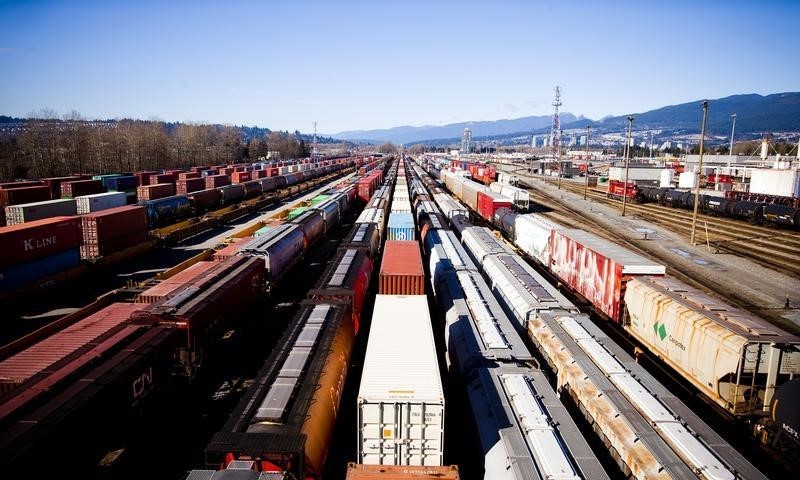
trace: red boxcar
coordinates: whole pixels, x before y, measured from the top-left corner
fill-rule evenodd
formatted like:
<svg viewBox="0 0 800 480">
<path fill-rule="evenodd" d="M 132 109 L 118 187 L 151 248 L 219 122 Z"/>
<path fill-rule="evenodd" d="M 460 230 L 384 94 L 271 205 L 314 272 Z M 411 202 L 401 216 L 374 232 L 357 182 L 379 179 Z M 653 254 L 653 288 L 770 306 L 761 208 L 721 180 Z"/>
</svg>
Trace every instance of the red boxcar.
<svg viewBox="0 0 800 480">
<path fill-rule="evenodd" d="M 611 242 L 579 229 L 554 229 L 551 233 L 550 241 L 551 253 L 551 271 L 571 288 L 585 298 L 606 315 L 617 322 L 621 321 L 622 305 L 626 283 L 631 277 L 645 275 L 664 275 L 665 267 Z"/>
<path fill-rule="evenodd" d="M 15 265 L 24 263 L 78 247 L 81 239 L 79 217 L 66 217 L 62 216 L 28 222 L 22 224 L 0 227 L 0 269 L 4 269 Z"/>
<path fill-rule="evenodd" d="M 478 191 L 478 212 L 480 216 L 489 221 L 492 222 L 496 211 L 501 208 L 506 208 L 511 210 L 513 206 L 511 199 L 500 194 L 490 191 Z"/>
</svg>

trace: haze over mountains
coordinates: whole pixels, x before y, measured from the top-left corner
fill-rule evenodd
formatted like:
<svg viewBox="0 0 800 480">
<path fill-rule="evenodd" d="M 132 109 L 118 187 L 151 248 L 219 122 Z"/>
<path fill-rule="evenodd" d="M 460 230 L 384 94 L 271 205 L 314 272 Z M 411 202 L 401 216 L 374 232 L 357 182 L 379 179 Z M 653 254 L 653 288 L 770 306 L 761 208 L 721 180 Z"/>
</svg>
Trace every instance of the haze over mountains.
<svg viewBox="0 0 800 480">
<path fill-rule="evenodd" d="M 800 131 L 800 92 L 788 92 L 768 95 L 744 94 L 709 100 L 707 130 L 709 134 L 730 134 L 732 114 L 737 113 L 736 131 L 742 133 L 790 131 Z M 338 139 L 370 142 L 419 143 L 431 140 L 459 139 L 464 128 L 471 128 L 473 138 L 550 133 L 551 116 L 543 115 L 493 121 L 475 121 L 436 126 L 404 126 L 387 129 L 340 132 L 330 136 Z M 653 129 L 699 133 L 702 116 L 701 99 L 640 113 L 633 113 L 635 130 Z M 625 130 L 629 114 L 607 117 L 595 121 L 568 113 L 561 113 L 562 130 L 585 128 L 588 123 L 599 133 Z"/>
</svg>

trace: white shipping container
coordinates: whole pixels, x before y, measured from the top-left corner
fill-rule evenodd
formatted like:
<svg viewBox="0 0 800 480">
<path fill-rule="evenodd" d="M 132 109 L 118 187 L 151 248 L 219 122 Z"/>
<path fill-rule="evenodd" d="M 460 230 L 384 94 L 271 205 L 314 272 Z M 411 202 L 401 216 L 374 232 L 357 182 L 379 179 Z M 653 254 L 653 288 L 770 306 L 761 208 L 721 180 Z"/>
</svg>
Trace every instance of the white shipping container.
<svg viewBox="0 0 800 480">
<path fill-rule="evenodd" d="M 660 181 L 662 169 L 657 167 L 629 167 L 628 176 L 628 182 L 634 182 L 638 180 Z M 614 180 L 623 181 L 625 177 L 625 167 L 613 166 L 609 168 L 609 180 Z"/>
<path fill-rule="evenodd" d="M 122 206 L 126 205 L 126 192 L 108 192 L 98 194 L 75 197 L 77 208 L 77 213 L 79 215 Z"/>
<path fill-rule="evenodd" d="M 696 173 L 692 172 L 682 172 L 679 176 L 679 183 L 678 188 L 695 188 L 696 184 Z"/>
<path fill-rule="evenodd" d="M 490 185 L 491 191 L 509 197 L 516 208 L 522 211 L 528 211 L 530 204 L 530 195 L 528 191 L 523 189 L 501 183 L 495 182 Z"/>
<path fill-rule="evenodd" d="M 358 463 L 396 465 L 439 466 L 443 463 L 444 397 L 430 315 L 426 296 L 376 295 L 375 303 L 357 403 Z"/>
<path fill-rule="evenodd" d="M 501 172 L 498 172 L 498 182 L 502 184 L 515 186 L 518 182 L 518 177 L 513 174 Z"/>
<path fill-rule="evenodd" d="M 57 199 L 55 200 L 50 200 L 10 206 L 5 207 L 6 225 L 12 225 L 21 224 L 27 222 L 59 216 L 69 216 L 76 215 L 76 204 L 74 199 Z"/>
<path fill-rule="evenodd" d="M 755 193 L 779 196 L 792 197 L 800 197 L 800 169 L 788 170 L 760 169 L 752 169 L 751 174 L 750 192 Z"/>
</svg>

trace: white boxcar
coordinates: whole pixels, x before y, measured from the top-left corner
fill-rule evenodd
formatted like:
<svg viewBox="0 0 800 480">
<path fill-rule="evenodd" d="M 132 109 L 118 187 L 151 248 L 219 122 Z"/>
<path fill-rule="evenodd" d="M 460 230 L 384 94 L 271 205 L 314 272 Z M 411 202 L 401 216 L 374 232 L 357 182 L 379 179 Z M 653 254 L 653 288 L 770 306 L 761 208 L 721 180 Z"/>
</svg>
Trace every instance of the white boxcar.
<svg viewBox="0 0 800 480">
<path fill-rule="evenodd" d="M 796 169 L 788 170 L 760 169 L 755 169 L 750 171 L 751 175 L 750 192 L 755 193 L 791 197 L 800 197 L 800 170 Z"/>
<path fill-rule="evenodd" d="M 549 268 L 550 262 L 550 238 L 553 230 L 565 228 L 559 225 L 538 214 L 517 215 L 514 230 L 514 243 L 526 253 L 537 260 L 543 265 Z"/>
<path fill-rule="evenodd" d="M 710 297 L 700 291 L 668 278 L 641 277 L 628 281 L 624 297 L 627 313 L 623 322 L 628 331 L 719 405 L 735 415 L 749 415 L 768 408 L 775 389 L 787 381 L 800 375 L 800 339 L 760 319 Z"/>
<path fill-rule="evenodd" d="M 377 295 L 376 297 L 357 402 L 358 463 L 398 465 L 443 465 L 444 416 L 444 396 L 429 310 L 426 296 Z"/>
<path fill-rule="evenodd" d="M 77 214 L 85 214 L 102 210 L 124 206 L 126 205 L 126 196 L 125 192 L 109 192 L 98 194 L 74 197 L 77 204 Z"/>
</svg>

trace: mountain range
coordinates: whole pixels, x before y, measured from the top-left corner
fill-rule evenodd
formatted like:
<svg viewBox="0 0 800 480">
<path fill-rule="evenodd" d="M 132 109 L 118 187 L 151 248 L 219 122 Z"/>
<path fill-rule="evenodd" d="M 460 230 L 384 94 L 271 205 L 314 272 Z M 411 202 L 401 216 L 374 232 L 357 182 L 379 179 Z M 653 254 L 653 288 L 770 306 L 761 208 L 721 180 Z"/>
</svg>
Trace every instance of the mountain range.
<svg viewBox="0 0 800 480">
<path fill-rule="evenodd" d="M 736 133 L 749 133 L 800 131 L 800 92 L 788 92 L 767 95 L 744 94 L 709 100 L 706 132 L 711 135 L 729 135 L 731 128 L 731 115 L 736 114 Z M 545 115 L 505 120 L 464 122 L 440 126 L 428 126 L 416 127 L 406 126 L 377 130 L 349 131 L 331 135 L 333 138 L 377 143 L 386 142 L 409 144 L 430 142 L 439 143 L 458 141 L 464 128 L 471 128 L 473 139 L 523 136 L 550 133 L 551 116 Z M 628 115 L 634 116 L 633 128 L 637 131 L 646 130 L 660 130 L 668 132 L 689 134 L 700 133 L 702 114 L 701 99 L 681 104 L 668 106 L 644 112 L 606 117 L 597 121 L 567 113 L 560 114 L 562 130 L 584 129 L 591 124 L 594 133 L 620 132 L 626 130 Z"/>
</svg>

